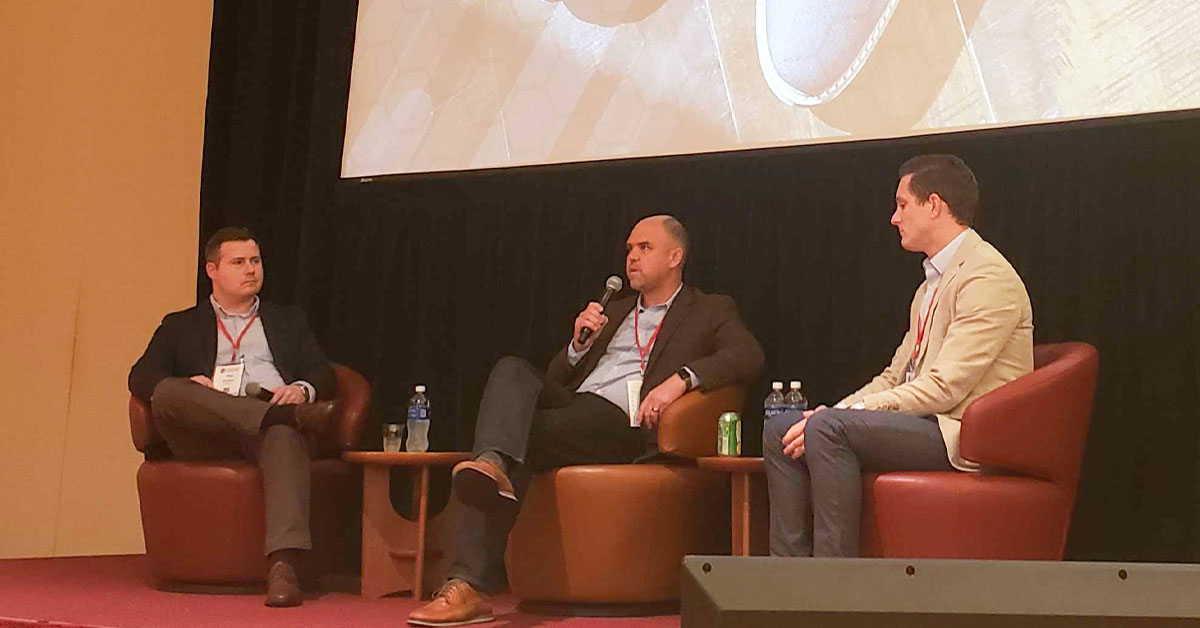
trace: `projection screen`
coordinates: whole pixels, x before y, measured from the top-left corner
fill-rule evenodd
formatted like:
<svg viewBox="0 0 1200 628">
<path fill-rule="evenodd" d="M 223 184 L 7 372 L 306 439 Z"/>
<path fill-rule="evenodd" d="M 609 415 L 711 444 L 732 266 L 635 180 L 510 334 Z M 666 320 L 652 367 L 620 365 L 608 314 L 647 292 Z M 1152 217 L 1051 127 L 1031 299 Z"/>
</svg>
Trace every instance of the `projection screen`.
<svg viewBox="0 0 1200 628">
<path fill-rule="evenodd" d="M 342 166 L 344 178 L 715 151 L 825 141 L 902 136 L 946 130 L 998 126 L 1200 107 L 1200 3 L 1193 0 L 360 0 Z"/>
</svg>

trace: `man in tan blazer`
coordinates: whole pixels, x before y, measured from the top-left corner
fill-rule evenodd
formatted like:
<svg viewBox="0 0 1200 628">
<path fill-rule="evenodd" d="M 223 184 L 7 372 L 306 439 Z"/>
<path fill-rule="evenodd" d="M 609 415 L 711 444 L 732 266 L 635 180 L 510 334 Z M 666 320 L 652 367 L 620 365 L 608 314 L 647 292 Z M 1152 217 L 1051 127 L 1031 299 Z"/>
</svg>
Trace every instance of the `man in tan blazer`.
<svg viewBox="0 0 1200 628">
<path fill-rule="evenodd" d="M 764 425 L 764 454 L 770 501 L 770 549 L 773 556 L 858 556 L 862 471 L 943 470 L 977 471 L 980 467 L 958 455 L 960 419 L 970 403 L 984 394 L 1033 370 L 1032 309 L 1024 284 L 1007 260 L 971 228 L 978 203 L 978 187 L 972 171 L 953 155 L 923 155 L 902 165 L 891 223 L 898 228 L 904 250 L 924 253 L 925 280 L 917 290 L 909 310 L 909 328 L 890 363 L 877 377 L 830 409 L 823 406 L 804 412 L 787 412 L 768 419 Z"/>
</svg>

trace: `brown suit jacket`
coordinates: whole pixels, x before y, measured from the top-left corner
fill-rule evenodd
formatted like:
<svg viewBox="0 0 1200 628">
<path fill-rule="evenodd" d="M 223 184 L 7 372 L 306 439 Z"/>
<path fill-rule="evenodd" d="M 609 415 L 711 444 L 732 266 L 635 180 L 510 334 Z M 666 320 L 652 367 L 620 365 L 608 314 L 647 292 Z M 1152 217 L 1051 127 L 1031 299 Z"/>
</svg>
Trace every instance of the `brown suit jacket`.
<svg viewBox="0 0 1200 628">
<path fill-rule="evenodd" d="M 756 378 L 763 368 L 764 355 L 760 344 L 742 322 L 733 298 L 723 295 L 707 294 L 692 286 L 684 286 L 663 319 L 661 330 L 649 356 L 642 391 L 643 397 L 682 367 L 687 366 L 695 373 L 703 390 L 714 390 L 729 385 L 744 385 Z M 566 345 L 554 356 L 547 370 L 546 379 L 575 390 L 595 368 L 620 324 L 632 311 L 637 299 L 635 295 L 611 302 L 605 311 L 610 321 L 601 331 L 593 346 L 574 368 L 569 364 Z M 652 430 L 647 430 L 652 444 L 657 446 Z"/>
</svg>

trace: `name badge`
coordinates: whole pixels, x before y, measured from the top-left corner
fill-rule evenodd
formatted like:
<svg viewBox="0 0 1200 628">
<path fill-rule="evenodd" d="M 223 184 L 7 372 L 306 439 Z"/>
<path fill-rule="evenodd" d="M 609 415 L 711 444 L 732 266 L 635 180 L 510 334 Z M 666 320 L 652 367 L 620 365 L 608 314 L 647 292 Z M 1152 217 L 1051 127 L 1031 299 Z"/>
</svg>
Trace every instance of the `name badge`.
<svg viewBox="0 0 1200 628">
<path fill-rule="evenodd" d="M 234 364 L 221 365 L 216 367 L 212 378 L 215 389 L 230 395 L 236 396 L 240 395 L 241 385 L 245 367 L 244 363 L 239 362 Z"/>
<path fill-rule="evenodd" d="M 640 377 L 627 380 L 628 404 L 629 421 L 630 427 L 640 427 L 641 423 L 638 412 L 640 403 L 640 397 L 643 381 Z"/>
</svg>

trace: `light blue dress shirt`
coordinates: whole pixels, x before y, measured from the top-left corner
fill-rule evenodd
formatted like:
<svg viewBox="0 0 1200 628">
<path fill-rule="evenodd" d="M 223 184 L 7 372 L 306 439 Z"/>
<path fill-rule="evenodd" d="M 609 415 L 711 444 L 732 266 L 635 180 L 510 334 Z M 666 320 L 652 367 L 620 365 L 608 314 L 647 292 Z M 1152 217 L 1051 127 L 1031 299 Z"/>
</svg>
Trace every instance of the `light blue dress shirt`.
<svg viewBox="0 0 1200 628">
<path fill-rule="evenodd" d="M 260 317 L 256 316 L 260 305 L 260 299 L 256 296 L 252 307 L 244 314 L 227 312 L 210 294 L 210 300 L 216 317 L 222 323 L 232 339 L 236 340 L 245 329 L 245 335 L 240 342 L 237 361 L 244 362 L 245 368 L 238 396 L 244 396 L 247 383 L 256 382 L 264 388 L 273 391 L 286 384 L 274 363 L 273 355 L 270 349 Z M 216 357 L 214 367 L 232 363 L 234 359 L 232 342 L 218 328 Z M 306 389 L 310 401 L 315 399 L 315 388 L 306 381 L 300 380 L 293 383 Z"/>
<path fill-rule="evenodd" d="M 634 322 L 636 317 L 638 326 L 638 336 L 644 349 L 682 289 L 682 284 L 664 304 L 648 307 L 643 306 L 640 294 L 635 306 L 620 324 L 594 369 L 577 389 L 577 393 L 593 393 L 611 402 L 624 412 L 628 407 L 628 394 L 627 381 L 641 377 L 640 358 L 634 335 Z M 576 352 L 572 342 L 567 349 L 568 362 L 574 367 L 588 351 Z M 690 370 L 693 387 L 700 385 L 696 377 Z M 651 348 L 646 357 L 650 357 Z"/>
</svg>

